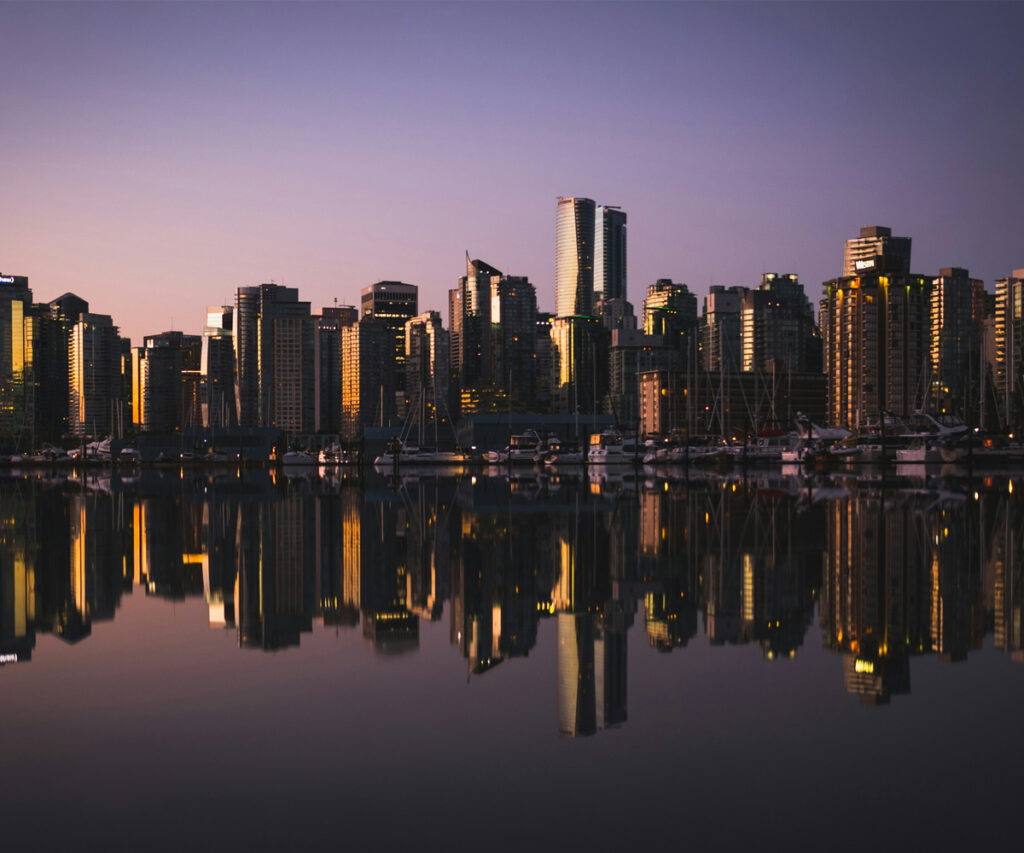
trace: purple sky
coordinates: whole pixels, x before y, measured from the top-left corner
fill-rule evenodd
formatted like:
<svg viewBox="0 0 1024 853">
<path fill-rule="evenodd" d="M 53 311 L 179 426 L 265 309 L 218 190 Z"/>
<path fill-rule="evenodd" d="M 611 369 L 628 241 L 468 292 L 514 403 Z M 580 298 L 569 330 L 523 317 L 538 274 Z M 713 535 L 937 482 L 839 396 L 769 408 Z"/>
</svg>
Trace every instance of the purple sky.
<svg viewBox="0 0 1024 853">
<path fill-rule="evenodd" d="M 295 287 L 314 305 L 357 301 L 360 287 L 384 278 L 419 284 L 421 307 L 447 312 L 446 291 L 463 271 L 464 251 L 536 283 L 541 308 L 553 310 L 555 198 L 581 194 L 626 209 L 629 216 L 629 297 L 639 306 L 645 286 L 659 276 L 685 281 L 700 295 L 712 284 L 756 284 L 761 271 L 798 272 L 815 299 L 822 280 L 840 273 L 843 241 L 871 223 L 914 238 L 914 272 L 964 265 L 988 282 L 1024 265 L 1024 64 L 1019 45 L 1023 4 L 584 4 L 2 4 L 3 71 L 0 75 L 0 272 L 27 275 L 39 301 L 73 289 L 135 339 L 170 327 L 199 332 L 206 304 L 232 299 L 235 287 L 273 280 Z"/>
</svg>

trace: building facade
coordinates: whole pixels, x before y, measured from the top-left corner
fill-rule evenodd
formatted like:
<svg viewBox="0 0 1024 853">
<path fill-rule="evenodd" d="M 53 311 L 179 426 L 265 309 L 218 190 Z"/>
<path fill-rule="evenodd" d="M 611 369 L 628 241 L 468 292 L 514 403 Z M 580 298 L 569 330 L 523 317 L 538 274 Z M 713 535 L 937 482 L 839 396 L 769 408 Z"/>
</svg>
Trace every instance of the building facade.
<svg viewBox="0 0 1024 853">
<path fill-rule="evenodd" d="M 557 202 L 556 217 L 556 266 L 555 270 L 556 312 L 557 317 L 590 316 L 593 312 L 594 295 L 595 221 L 596 209 L 594 201 L 586 198 L 560 197 Z"/>
</svg>

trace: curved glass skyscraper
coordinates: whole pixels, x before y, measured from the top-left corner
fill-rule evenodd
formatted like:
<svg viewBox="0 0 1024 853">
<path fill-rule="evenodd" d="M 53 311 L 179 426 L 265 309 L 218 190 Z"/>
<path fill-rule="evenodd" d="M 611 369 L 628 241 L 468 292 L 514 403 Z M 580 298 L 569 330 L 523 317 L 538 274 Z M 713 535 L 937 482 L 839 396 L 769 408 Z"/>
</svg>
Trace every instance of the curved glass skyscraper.
<svg viewBox="0 0 1024 853">
<path fill-rule="evenodd" d="M 589 315 L 593 312 L 594 276 L 595 201 L 585 198 L 560 198 L 557 205 L 556 225 L 556 314 L 560 317 Z"/>
</svg>

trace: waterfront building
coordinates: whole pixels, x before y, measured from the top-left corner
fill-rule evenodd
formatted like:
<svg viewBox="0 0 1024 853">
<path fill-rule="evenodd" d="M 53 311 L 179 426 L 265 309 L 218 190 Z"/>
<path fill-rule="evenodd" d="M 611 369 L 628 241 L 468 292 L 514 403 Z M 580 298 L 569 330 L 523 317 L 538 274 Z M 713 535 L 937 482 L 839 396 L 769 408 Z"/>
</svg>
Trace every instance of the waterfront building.
<svg viewBox="0 0 1024 853">
<path fill-rule="evenodd" d="M 179 331 L 169 331 L 158 335 L 146 336 L 142 347 L 132 349 L 131 378 L 132 423 L 141 431 L 168 432 L 201 425 L 202 420 L 200 371 L 202 340 L 200 336 L 185 335 Z"/>
<path fill-rule="evenodd" d="M 820 372 L 802 373 L 775 370 L 769 365 L 763 373 L 745 372 L 729 374 L 660 369 L 641 371 L 638 378 L 638 413 L 641 435 L 648 437 L 660 437 L 688 433 L 694 435 L 716 434 L 742 438 L 768 426 L 790 427 L 799 411 L 820 424 L 825 418 L 826 376 Z"/>
<path fill-rule="evenodd" d="M 856 429 L 885 411 L 906 416 L 921 407 L 927 394 L 930 374 L 929 347 L 931 278 L 914 275 L 871 274 L 839 278 L 824 283 L 827 302 L 828 350 L 825 357 L 828 380 L 827 423 Z"/>
<path fill-rule="evenodd" d="M 911 237 L 893 237 L 891 228 L 880 226 L 868 226 L 860 229 L 860 237 L 846 240 L 844 252 L 843 277 L 849 277 L 873 273 L 888 273 L 906 275 L 910 274 L 911 254 Z"/>
<path fill-rule="evenodd" d="M 665 345 L 661 336 L 645 334 L 637 330 L 617 329 L 611 332 L 608 403 L 606 408 L 623 427 L 631 430 L 637 425 L 639 418 L 639 393 L 638 378 L 642 373 L 654 370 L 668 370 L 679 367 L 678 353 Z"/>
<path fill-rule="evenodd" d="M 556 313 L 557 317 L 588 316 L 593 312 L 594 296 L 595 220 L 596 210 L 594 201 L 586 198 L 560 197 L 557 202 L 556 217 L 556 267 L 555 271 Z"/>
</svg>

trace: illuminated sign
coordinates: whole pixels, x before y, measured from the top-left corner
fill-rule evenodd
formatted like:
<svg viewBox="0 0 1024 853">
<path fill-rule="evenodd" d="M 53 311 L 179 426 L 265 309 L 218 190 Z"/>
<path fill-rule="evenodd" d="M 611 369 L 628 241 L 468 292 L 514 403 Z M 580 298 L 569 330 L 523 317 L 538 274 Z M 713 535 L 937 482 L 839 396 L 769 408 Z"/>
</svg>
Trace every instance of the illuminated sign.
<svg viewBox="0 0 1024 853">
<path fill-rule="evenodd" d="M 14 663 L 18 662 L 18 654 L 0 654 L 0 665 L 10 663 Z"/>
<path fill-rule="evenodd" d="M 859 260 L 855 262 L 855 268 L 858 270 L 871 269 L 875 267 L 875 259 L 869 260 Z"/>
<path fill-rule="evenodd" d="M 11 276 L 0 276 L 0 284 L 13 285 L 15 282 L 15 277 Z"/>
<path fill-rule="evenodd" d="M 860 673 L 873 674 L 874 670 L 874 664 L 870 661 L 860 659 L 856 659 L 855 664 L 855 672 Z"/>
</svg>

